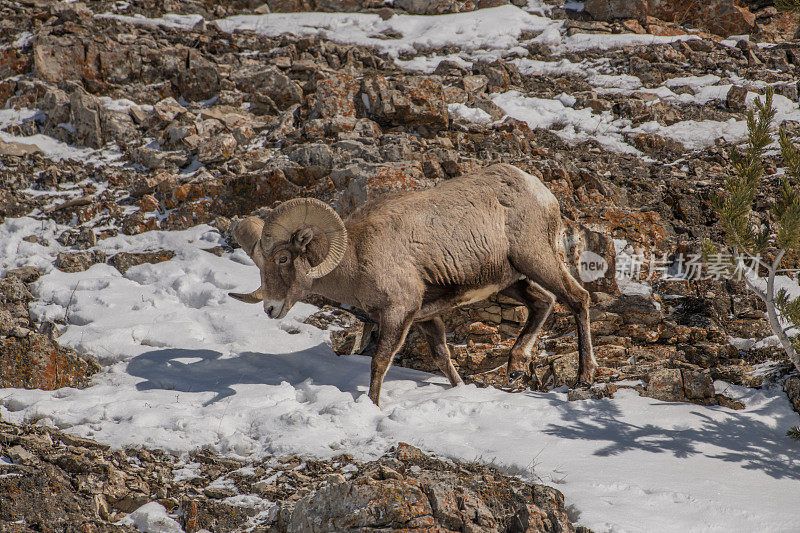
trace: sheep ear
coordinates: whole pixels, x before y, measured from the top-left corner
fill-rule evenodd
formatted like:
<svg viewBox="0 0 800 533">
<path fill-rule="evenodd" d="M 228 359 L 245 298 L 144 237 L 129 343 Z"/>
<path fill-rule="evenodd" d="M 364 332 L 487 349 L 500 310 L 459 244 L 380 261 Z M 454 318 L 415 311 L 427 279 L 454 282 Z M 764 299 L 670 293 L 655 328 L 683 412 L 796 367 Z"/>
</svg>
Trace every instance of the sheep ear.
<svg viewBox="0 0 800 533">
<path fill-rule="evenodd" d="M 234 238 L 250 257 L 258 264 L 258 258 L 255 253 L 260 241 L 264 224 L 264 221 L 258 217 L 252 216 L 246 218 L 238 223 L 233 229 L 232 233 Z"/>
<path fill-rule="evenodd" d="M 263 299 L 261 288 L 260 286 L 259 288 L 252 292 L 247 294 L 243 293 L 237 293 L 229 292 L 229 296 L 246 303 L 260 303 Z"/>
<path fill-rule="evenodd" d="M 300 254 L 306 251 L 308 245 L 314 237 L 314 233 L 312 229 L 307 227 L 299 230 L 294 233 L 291 240 L 292 244 Z"/>
</svg>

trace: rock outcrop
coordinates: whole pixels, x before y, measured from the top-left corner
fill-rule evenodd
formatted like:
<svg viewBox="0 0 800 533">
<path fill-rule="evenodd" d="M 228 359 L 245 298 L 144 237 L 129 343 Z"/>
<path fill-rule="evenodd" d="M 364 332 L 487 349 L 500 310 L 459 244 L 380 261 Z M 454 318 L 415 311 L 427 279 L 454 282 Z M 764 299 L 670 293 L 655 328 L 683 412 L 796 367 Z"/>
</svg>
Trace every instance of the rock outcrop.
<svg viewBox="0 0 800 533">
<path fill-rule="evenodd" d="M 41 425 L 23 427 L 0 421 L 0 443 L 5 461 L 0 462 L 0 523 L 10 531 L 49 529 L 118 532 L 137 531 L 123 519 L 146 505 L 157 505 L 186 532 L 215 531 L 300 532 L 414 528 L 418 531 L 517 531 L 576 532 L 559 490 L 507 476 L 491 466 L 436 459 L 402 442 L 381 459 L 361 463 L 344 454 L 328 461 L 311 461 L 292 456 L 241 461 L 199 451 L 180 461 L 166 453 L 141 449 L 112 450 L 108 446 Z"/>
<path fill-rule="evenodd" d="M 735 0 L 714 0 L 702 2 L 691 0 L 586 0 L 585 10 L 597 20 L 634 19 L 645 21 L 649 16 L 664 21 L 690 25 L 723 36 L 744 34 L 754 30 L 756 17 L 748 8 L 742 6 Z"/>
</svg>

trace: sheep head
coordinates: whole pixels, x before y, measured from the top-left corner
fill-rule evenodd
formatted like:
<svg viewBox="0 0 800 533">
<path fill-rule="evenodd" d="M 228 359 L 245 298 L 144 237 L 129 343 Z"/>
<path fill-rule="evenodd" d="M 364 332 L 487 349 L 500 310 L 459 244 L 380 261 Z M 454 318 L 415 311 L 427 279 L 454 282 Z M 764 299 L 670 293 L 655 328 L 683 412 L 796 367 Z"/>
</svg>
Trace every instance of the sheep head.
<svg viewBox="0 0 800 533">
<path fill-rule="evenodd" d="M 233 231 L 234 237 L 259 268 L 261 276 L 261 286 L 250 294 L 228 293 L 232 297 L 248 303 L 256 303 L 263 301 L 265 311 L 270 318 L 283 318 L 295 303 L 310 292 L 313 280 L 325 276 L 337 266 L 343 257 L 347 246 L 347 231 L 339 215 L 326 203 L 310 198 L 298 198 L 283 203 L 272 210 L 264 220 L 258 217 L 248 217 L 237 225 Z"/>
</svg>

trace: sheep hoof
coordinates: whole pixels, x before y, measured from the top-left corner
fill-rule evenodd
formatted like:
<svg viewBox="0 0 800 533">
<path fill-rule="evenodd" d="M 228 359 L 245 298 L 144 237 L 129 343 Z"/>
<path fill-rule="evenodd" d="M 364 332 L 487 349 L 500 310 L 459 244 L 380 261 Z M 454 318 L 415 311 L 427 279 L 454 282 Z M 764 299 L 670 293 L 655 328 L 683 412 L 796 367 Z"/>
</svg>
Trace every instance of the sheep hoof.
<svg viewBox="0 0 800 533">
<path fill-rule="evenodd" d="M 509 374 L 508 380 L 509 384 L 510 384 L 518 380 L 524 375 L 524 371 L 514 371 Z"/>
</svg>

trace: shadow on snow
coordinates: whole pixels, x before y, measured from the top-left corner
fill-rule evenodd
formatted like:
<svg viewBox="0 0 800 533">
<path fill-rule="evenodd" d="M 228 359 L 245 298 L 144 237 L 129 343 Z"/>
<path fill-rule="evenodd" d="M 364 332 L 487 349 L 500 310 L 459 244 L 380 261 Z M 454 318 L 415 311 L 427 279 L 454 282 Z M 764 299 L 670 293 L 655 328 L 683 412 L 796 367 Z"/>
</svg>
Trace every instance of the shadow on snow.
<svg viewBox="0 0 800 533">
<path fill-rule="evenodd" d="M 558 408 L 565 410 L 564 419 L 571 421 L 565 425 L 549 425 L 543 432 L 560 438 L 605 441 L 606 445 L 597 449 L 593 455 L 610 456 L 630 451 L 644 451 L 654 453 L 670 453 L 677 458 L 686 458 L 698 454 L 725 461 L 739 463 L 742 468 L 761 471 L 774 478 L 800 479 L 800 461 L 795 458 L 798 443 L 785 435 L 786 429 L 797 423 L 797 416 L 789 407 L 784 397 L 777 395 L 760 407 L 743 412 L 715 406 L 692 409 L 687 415 L 695 419 L 686 422 L 699 427 L 667 428 L 652 424 L 636 425 L 626 421 L 613 401 L 601 400 L 596 407 L 586 411 L 570 404 L 559 403 Z M 673 404 L 652 400 L 651 407 L 667 407 Z M 715 419 L 710 413 L 724 414 Z"/>
<path fill-rule="evenodd" d="M 213 392 L 217 395 L 203 404 L 208 405 L 235 394 L 234 385 L 247 384 L 280 385 L 283 381 L 295 386 L 309 379 L 315 384 L 334 386 L 356 398 L 367 391 L 370 377 L 370 358 L 361 356 L 336 357 L 327 345 L 321 344 L 312 348 L 285 354 L 275 354 L 244 352 L 232 357 L 223 358 L 221 353 L 210 350 L 197 350 L 173 348 L 150 351 L 131 359 L 127 367 L 128 374 L 147 380 L 136 384 L 138 390 L 164 389 L 185 392 Z M 391 368 L 386 381 L 393 379 L 407 379 L 423 382 L 430 374 L 403 368 Z"/>
<path fill-rule="evenodd" d="M 678 459 L 700 454 L 725 461 L 739 463 L 746 469 L 759 470 L 774 478 L 800 478 L 800 462 L 790 455 L 796 449 L 797 443 L 785 435 L 785 429 L 797 423 L 797 416 L 779 394 L 758 409 L 739 412 L 716 406 L 692 409 L 689 415 L 700 420 L 700 427 L 667 428 L 652 424 L 636 425 L 626 421 L 614 400 L 600 400 L 588 405 L 584 402 L 567 402 L 550 394 L 525 393 L 547 400 L 554 408 L 562 411 L 565 424 L 551 424 L 543 429 L 544 433 L 561 438 L 600 441 L 608 443 L 593 452 L 599 456 L 611 456 L 630 451 L 673 454 Z M 129 374 L 146 379 L 136 385 L 138 390 L 166 389 L 187 392 L 215 392 L 215 396 L 204 404 L 208 405 L 235 394 L 234 385 L 243 384 L 280 385 L 283 381 L 295 386 L 310 379 L 314 384 L 334 386 L 356 398 L 368 390 L 371 358 L 360 356 L 335 357 L 327 345 L 321 344 L 312 348 L 287 354 L 272 354 L 245 352 L 233 357 L 222 358 L 219 352 L 208 350 L 166 349 L 147 352 L 130 360 L 127 369 Z M 414 370 L 394 367 L 387 376 L 387 381 L 394 379 L 412 380 L 421 383 L 428 381 L 432 375 Z M 671 405 L 652 400 L 651 407 Z M 719 420 L 708 415 L 712 412 L 723 413 Z M 775 425 L 764 423 L 764 419 L 772 421 Z"/>
</svg>

